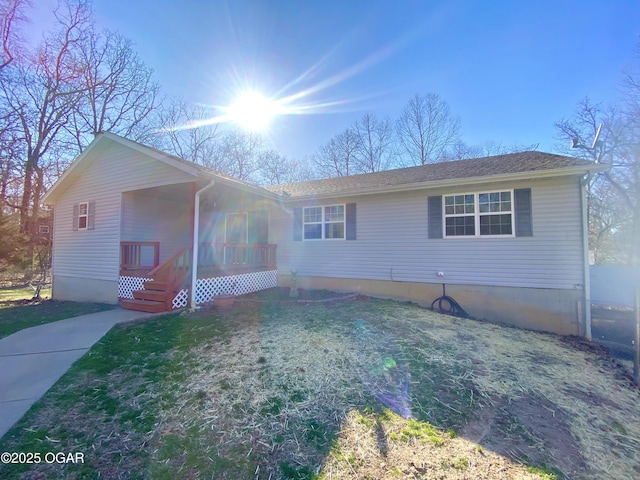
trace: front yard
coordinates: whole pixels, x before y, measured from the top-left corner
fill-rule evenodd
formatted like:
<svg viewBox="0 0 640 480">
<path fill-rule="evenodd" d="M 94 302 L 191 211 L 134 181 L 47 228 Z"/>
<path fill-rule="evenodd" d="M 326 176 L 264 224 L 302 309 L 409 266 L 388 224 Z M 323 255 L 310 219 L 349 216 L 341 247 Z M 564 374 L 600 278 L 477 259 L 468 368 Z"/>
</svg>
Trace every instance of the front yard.
<svg viewBox="0 0 640 480">
<path fill-rule="evenodd" d="M 1 287 L 0 292 L 0 339 L 23 329 L 77 316 L 98 312 L 115 308 L 115 305 L 97 303 L 61 301 L 45 299 L 51 294 L 49 288 L 41 292 L 43 299 L 32 299 L 34 291 L 31 287 Z"/>
<path fill-rule="evenodd" d="M 413 305 L 374 299 L 359 299 L 348 303 L 273 306 L 239 305 L 231 312 L 165 316 L 138 324 L 115 327 L 69 371 L 0 442 L 0 451 L 84 453 L 84 464 L 0 465 L 0 478 L 155 478 L 277 479 L 530 478 L 634 478 L 640 476 L 640 394 L 632 387 L 628 371 L 599 349 L 584 342 L 436 314 Z"/>
</svg>

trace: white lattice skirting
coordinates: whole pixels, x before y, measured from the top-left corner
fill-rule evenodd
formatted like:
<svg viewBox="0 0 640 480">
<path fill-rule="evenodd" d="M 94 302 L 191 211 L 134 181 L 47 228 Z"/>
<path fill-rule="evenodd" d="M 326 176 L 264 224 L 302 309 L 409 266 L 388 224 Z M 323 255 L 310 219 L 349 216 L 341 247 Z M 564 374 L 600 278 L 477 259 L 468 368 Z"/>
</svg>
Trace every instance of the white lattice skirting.
<svg viewBox="0 0 640 480">
<path fill-rule="evenodd" d="M 213 301 L 216 295 L 229 294 L 241 295 L 270 288 L 277 286 L 277 270 L 271 270 L 269 271 L 253 272 L 227 276 L 210 278 L 198 279 L 196 282 L 196 304 L 200 304 Z"/>
<path fill-rule="evenodd" d="M 270 288 L 277 287 L 277 270 L 273 270 L 201 279 L 196 280 L 196 304 L 200 304 L 213 301 L 216 295 L 229 294 L 241 295 Z M 133 291 L 142 290 L 144 282 L 154 280 L 149 278 L 119 276 L 118 295 L 121 298 L 133 299 Z M 189 299 L 189 289 L 182 289 L 172 301 L 172 309 L 187 307 Z"/>
<path fill-rule="evenodd" d="M 172 301 L 172 309 L 182 308 L 187 306 L 188 305 L 189 295 L 189 290 L 187 289 L 181 289 L 176 296 Z"/>
<path fill-rule="evenodd" d="M 134 277 L 126 276 L 120 276 L 119 279 L 118 290 L 118 294 L 119 298 L 133 299 L 133 292 L 138 290 L 142 290 L 144 282 L 151 281 L 151 278 Z"/>
</svg>

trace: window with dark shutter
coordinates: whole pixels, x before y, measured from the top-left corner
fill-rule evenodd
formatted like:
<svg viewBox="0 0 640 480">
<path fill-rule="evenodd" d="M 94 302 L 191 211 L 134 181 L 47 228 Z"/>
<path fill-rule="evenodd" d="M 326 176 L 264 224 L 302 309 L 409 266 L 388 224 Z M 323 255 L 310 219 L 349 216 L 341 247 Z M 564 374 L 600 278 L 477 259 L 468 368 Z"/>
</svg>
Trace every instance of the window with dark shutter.
<svg viewBox="0 0 640 480">
<path fill-rule="evenodd" d="M 73 206 L 73 219 L 72 228 L 74 231 L 83 230 L 93 230 L 95 227 L 95 201 L 91 201 L 87 202 L 81 202 Z"/>
<path fill-rule="evenodd" d="M 295 207 L 293 210 L 293 241 L 302 241 L 302 230 L 303 226 L 302 207 Z"/>
<path fill-rule="evenodd" d="M 346 205 L 346 240 L 356 240 L 357 237 L 356 232 L 356 203 L 350 203 Z"/>
<path fill-rule="evenodd" d="M 74 206 L 73 204 L 72 229 L 73 231 L 77 231 L 78 229 L 79 207 L 79 204 L 75 204 Z"/>
<path fill-rule="evenodd" d="M 88 204 L 87 225 L 87 230 L 93 230 L 95 227 L 95 201 L 90 201 Z"/>
<path fill-rule="evenodd" d="M 515 189 L 514 192 L 515 220 L 515 233 L 517 237 L 526 236 L 533 236 L 532 221 L 531 188 L 525 188 L 523 189 Z"/>
<path fill-rule="evenodd" d="M 442 196 L 430 196 L 428 199 L 428 238 L 433 239 L 438 239 L 443 238 L 442 213 Z"/>
</svg>

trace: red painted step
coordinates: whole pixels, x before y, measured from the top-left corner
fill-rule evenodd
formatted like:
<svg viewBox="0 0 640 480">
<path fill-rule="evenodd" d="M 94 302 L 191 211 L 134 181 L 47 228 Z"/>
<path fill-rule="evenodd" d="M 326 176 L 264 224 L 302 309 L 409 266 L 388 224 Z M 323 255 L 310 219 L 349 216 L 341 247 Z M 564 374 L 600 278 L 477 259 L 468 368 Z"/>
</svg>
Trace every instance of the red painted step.
<svg viewBox="0 0 640 480">
<path fill-rule="evenodd" d="M 135 299 L 121 299 L 120 304 L 122 308 L 127 309 L 146 312 L 151 313 L 159 313 L 163 312 L 168 311 L 165 301 L 158 301 Z"/>
<path fill-rule="evenodd" d="M 147 290 L 160 291 L 164 292 L 167 291 L 168 287 L 168 283 L 167 282 L 157 281 L 148 281 L 143 284 L 144 289 Z"/>
<path fill-rule="evenodd" d="M 134 291 L 133 294 L 134 299 L 143 300 L 156 301 L 165 302 L 167 298 L 170 294 L 170 292 L 166 292 L 157 290 L 140 290 L 138 291 Z"/>
</svg>

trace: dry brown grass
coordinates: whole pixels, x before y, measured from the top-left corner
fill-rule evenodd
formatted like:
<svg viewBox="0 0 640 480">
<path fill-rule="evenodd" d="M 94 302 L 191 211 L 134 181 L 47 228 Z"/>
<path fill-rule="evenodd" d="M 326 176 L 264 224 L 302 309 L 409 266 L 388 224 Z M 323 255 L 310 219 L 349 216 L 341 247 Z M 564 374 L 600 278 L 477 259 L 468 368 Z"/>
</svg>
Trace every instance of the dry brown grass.
<svg viewBox="0 0 640 480">
<path fill-rule="evenodd" d="M 207 339 L 193 349 L 197 362 L 184 386 L 186 393 L 174 410 L 164 413 L 161 439 L 173 435 L 184 443 L 190 436 L 198 438 L 198 448 L 214 451 L 217 459 L 243 459 L 242 468 L 215 469 L 215 478 L 334 478 L 541 478 L 522 464 L 554 466 L 547 478 L 633 478 L 640 474 L 639 396 L 620 365 L 581 341 L 439 315 L 412 305 L 373 300 L 337 305 L 305 307 L 296 306 L 232 314 L 221 321 L 234 323 L 234 331 L 225 340 Z M 400 348 L 400 363 L 410 370 L 412 407 L 415 420 L 409 420 L 382 410 L 369 385 L 367 370 Z M 363 320 L 373 334 L 364 342 L 354 337 L 354 321 Z M 412 428 L 431 428 L 426 420 L 439 427 L 434 435 L 439 441 L 411 435 Z M 187 460 L 164 459 L 176 471 L 190 467 Z M 446 434 L 447 427 L 456 429 L 455 439 Z"/>
</svg>

